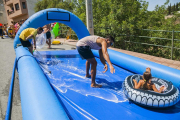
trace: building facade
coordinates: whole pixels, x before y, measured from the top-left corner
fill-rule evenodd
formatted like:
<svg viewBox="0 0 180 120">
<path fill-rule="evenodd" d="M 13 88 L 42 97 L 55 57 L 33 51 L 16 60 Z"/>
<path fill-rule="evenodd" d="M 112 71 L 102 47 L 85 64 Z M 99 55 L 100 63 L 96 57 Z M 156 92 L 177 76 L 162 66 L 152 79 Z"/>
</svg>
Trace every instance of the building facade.
<svg viewBox="0 0 180 120">
<path fill-rule="evenodd" d="M 3 0 L 0 0 L 0 23 L 5 24 L 7 23 L 7 17 L 5 12 L 4 3 L 3 5 Z"/>
<path fill-rule="evenodd" d="M 24 19 L 24 20 L 28 18 L 33 14 L 35 13 L 34 8 L 37 1 L 38 0 L 4 0 L 4 5 L 7 18 L 7 21 L 8 25 L 9 25 L 13 24 L 10 22 L 14 21 L 12 22 L 17 22 L 23 19 Z"/>
</svg>

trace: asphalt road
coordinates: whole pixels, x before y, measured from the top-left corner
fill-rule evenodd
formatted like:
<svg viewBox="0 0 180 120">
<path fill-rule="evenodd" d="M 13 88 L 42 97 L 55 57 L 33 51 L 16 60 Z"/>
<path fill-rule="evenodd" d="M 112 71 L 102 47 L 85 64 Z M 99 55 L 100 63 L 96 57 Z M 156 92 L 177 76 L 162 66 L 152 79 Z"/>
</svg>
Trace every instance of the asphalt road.
<svg viewBox="0 0 180 120">
<path fill-rule="evenodd" d="M 0 38 L 0 120 L 4 120 L 5 118 L 9 93 L 9 89 L 11 80 L 12 72 L 16 55 L 13 47 L 13 43 L 14 39 L 7 38 L 3 39 Z M 18 74 L 16 70 L 14 85 L 13 94 L 13 100 L 11 114 L 11 119 L 14 120 L 22 120 L 22 114 L 20 96 L 19 83 Z M 52 49 L 47 49 L 48 46 L 47 45 L 45 46 L 41 49 L 39 51 L 59 50 L 68 50 L 75 49 L 75 46 L 71 46 L 66 44 L 62 44 L 60 45 L 52 45 Z"/>
</svg>

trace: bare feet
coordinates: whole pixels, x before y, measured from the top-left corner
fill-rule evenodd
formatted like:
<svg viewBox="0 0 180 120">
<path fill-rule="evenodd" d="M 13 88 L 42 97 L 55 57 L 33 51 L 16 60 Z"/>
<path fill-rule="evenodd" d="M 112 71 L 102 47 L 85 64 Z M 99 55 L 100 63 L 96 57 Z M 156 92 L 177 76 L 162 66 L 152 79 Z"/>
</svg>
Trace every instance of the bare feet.
<svg viewBox="0 0 180 120">
<path fill-rule="evenodd" d="M 96 88 L 101 88 L 103 86 L 101 85 L 95 84 L 91 84 L 91 87 Z"/>
</svg>

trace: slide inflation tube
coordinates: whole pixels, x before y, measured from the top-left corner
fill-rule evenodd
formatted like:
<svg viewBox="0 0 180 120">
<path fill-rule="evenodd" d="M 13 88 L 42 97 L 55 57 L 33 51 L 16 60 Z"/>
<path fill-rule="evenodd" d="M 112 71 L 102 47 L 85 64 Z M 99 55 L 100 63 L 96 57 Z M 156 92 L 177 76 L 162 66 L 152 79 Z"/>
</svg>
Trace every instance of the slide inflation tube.
<svg viewBox="0 0 180 120">
<path fill-rule="evenodd" d="M 22 111 L 23 120 L 67 120 L 69 119 L 58 99 L 50 85 L 42 70 L 38 64 L 29 51 L 25 48 L 21 46 L 15 49 L 15 50 L 18 62 L 17 65 L 19 75 L 20 91 L 20 92 Z"/>
<path fill-rule="evenodd" d="M 149 67 L 151 68 L 151 72 L 153 77 L 155 77 L 160 78 L 165 80 L 170 81 L 177 87 L 180 88 L 180 70 L 179 70 L 172 68 L 156 63 L 146 60 L 129 55 L 122 53 L 109 49 L 108 50 L 108 54 L 109 52 L 110 59 L 112 63 L 121 67 L 137 74 L 143 74 L 144 71 L 145 73 L 146 68 Z M 93 50 L 93 54 L 97 57 L 99 57 L 99 54 L 97 50 Z"/>
<path fill-rule="evenodd" d="M 127 98 L 133 101 L 138 104 L 148 107 L 157 108 L 163 108 L 172 106 L 176 104 L 180 99 L 180 95 L 179 91 L 172 83 L 165 80 L 153 77 L 151 80 L 151 81 L 156 87 L 158 90 L 163 84 L 166 88 L 163 93 L 158 93 L 152 90 L 146 90 L 138 89 L 134 89 L 134 84 L 133 80 L 134 78 L 137 82 L 142 79 L 143 79 L 141 75 L 134 74 L 136 75 L 131 75 L 127 77 L 126 78 L 124 82 L 122 87 L 125 94 Z"/>
</svg>

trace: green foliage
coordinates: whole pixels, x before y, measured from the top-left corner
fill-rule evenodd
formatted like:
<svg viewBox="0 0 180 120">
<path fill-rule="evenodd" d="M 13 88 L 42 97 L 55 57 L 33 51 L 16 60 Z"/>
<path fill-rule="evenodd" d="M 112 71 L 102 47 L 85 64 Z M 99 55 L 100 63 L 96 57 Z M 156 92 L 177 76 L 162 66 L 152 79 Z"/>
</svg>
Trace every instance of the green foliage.
<svg viewBox="0 0 180 120">
<path fill-rule="evenodd" d="M 169 19 L 165 19 L 165 15 L 171 14 L 173 10 L 174 11 L 178 11 L 178 6 L 180 6 L 180 2 L 172 6 L 171 5 L 166 8 L 170 0 L 168 0 L 161 6 L 157 5 L 153 11 L 148 11 L 147 9 L 149 3 L 143 0 L 92 0 L 93 12 L 93 21 L 95 34 L 105 37 L 108 33 L 115 37 L 116 42 L 114 47 L 122 49 L 130 50 L 147 54 L 168 58 L 170 58 L 171 53 L 171 49 L 167 47 L 161 47 L 157 45 L 167 46 L 171 46 L 172 32 L 158 31 L 153 31 L 143 30 L 141 29 L 162 30 L 166 30 L 170 31 L 174 30 L 176 31 L 180 31 L 180 24 L 177 24 L 177 21 L 180 21 L 180 15 L 174 12 L 174 17 Z M 59 8 L 67 10 L 75 14 L 86 24 L 86 11 L 85 0 L 51 0 L 51 2 L 47 2 L 50 0 L 42 0 L 37 3 L 35 7 L 36 12 L 43 9 L 50 8 Z M 174 54 L 173 58 L 179 61 L 180 57 L 179 58 L 180 50 L 174 50 Z M 178 41 L 174 41 L 174 47 L 180 47 L 180 43 Z M 174 34 L 175 39 L 180 39 L 179 32 Z M 158 39 L 156 37 L 163 38 L 167 38 L 170 40 Z M 144 44 L 153 44 L 158 46 L 149 46 Z M 145 43 L 143 44 L 137 44 L 139 43 Z M 146 38 L 142 36 L 147 36 Z"/>
<path fill-rule="evenodd" d="M 73 12 L 73 11 L 75 7 L 75 3 L 74 5 L 75 0 L 69 2 L 68 0 L 64 1 L 66 0 L 41 0 L 43 1 L 38 1 L 36 4 L 34 10 L 35 8 L 35 12 L 37 12 L 44 9 L 51 8 L 59 8 L 67 10 Z"/>
<path fill-rule="evenodd" d="M 180 2 L 178 3 L 177 3 L 172 6 L 171 7 L 171 3 L 170 6 L 167 7 L 168 15 L 175 14 L 173 13 L 180 10 L 179 5 L 180 7 Z"/>
</svg>

